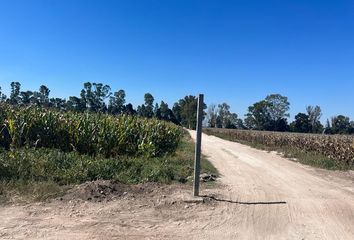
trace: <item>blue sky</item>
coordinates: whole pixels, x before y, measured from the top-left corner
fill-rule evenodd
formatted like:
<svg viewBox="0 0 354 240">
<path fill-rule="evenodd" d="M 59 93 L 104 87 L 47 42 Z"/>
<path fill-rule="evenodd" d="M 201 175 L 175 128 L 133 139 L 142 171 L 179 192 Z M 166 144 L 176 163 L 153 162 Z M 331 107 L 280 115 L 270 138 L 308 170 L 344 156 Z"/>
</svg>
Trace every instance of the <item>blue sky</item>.
<svg viewBox="0 0 354 240">
<path fill-rule="evenodd" d="M 184 95 L 204 93 L 207 104 L 226 102 L 232 106 L 232 110 L 243 117 L 248 106 L 272 93 L 279 93 L 289 97 L 291 105 L 291 119 L 296 113 L 305 111 L 305 105 L 321 105 L 324 114 L 322 120 L 338 114 L 344 114 L 354 120 L 354 1 L 338 0 L 255 1 L 177 0 L 159 0 L 94 1 L 56 0 L 36 1 L 0 0 L 0 86 L 8 92 L 10 81 L 20 81 L 24 89 L 37 89 L 42 83 L 50 87 L 52 96 L 66 97 L 79 94 L 83 81 L 102 82 L 110 85 L 113 90 L 126 89 L 127 100 L 135 105 L 142 103 L 144 92 L 151 92 L 158 101 L 165 100 L 171 105 Z"/>
</svg>

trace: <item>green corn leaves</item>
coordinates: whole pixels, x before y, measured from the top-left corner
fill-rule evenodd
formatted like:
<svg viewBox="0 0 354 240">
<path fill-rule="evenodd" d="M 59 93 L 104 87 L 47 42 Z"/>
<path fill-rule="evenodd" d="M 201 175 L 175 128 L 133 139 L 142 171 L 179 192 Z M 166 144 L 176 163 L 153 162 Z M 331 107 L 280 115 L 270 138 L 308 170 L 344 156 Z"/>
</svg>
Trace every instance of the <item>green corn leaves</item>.
<svg viewBox="0 0 354 240">
<path fill-rule="evenodd" d="M 33 107 L 22 108 L 5 105 L 0 105 L 0 147 L 7 148 L 19 148 L 25 146 L 33 147 L 54 148 L 66 151 L 76 151 L 82 154 L 95 155 L 99 154 L 108 157 L 112 157 L 122 155 L 143 155 L 151 157 L 158 156 L 174 151 L 180 141 L 182 134 L 181 128 L 173 124 L 153 119 L 146 119 L 133 116 L 126 116 L 124 115 L 116 117 L 111 115 L 82 113 L 64 112 Z"/>
</svg>

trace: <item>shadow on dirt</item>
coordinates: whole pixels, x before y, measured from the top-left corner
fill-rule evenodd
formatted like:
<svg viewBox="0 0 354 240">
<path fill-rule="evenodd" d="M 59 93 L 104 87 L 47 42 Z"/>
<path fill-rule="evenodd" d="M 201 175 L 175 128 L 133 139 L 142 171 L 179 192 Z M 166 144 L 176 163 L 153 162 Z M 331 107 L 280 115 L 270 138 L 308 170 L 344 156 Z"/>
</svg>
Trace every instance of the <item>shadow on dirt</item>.
<svg viewBox="0 0 354 240">
<path fill-rule="evenodd" d="M 224 202 L 236 204 L 245 205 L 273 205 L 286 204 L 288 203 L 284 201 L 280 201 L 262 202 L 249 202 L 235 201 L 224 199 L 220 199 L 213 196 L 210 196 L 204 195 L 199 197 L 205 198 L 219 202 Z"/>
</svg>

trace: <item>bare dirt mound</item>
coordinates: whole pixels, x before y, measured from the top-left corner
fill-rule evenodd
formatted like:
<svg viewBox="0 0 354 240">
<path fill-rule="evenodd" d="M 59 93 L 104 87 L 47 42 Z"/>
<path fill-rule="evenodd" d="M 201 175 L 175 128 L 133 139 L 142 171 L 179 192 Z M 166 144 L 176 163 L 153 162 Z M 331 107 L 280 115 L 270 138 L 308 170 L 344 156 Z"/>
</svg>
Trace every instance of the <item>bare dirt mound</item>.
<svg viewBox="0 0 354 240">
<path fill-rule="evenodd" d="M 100 202 L 104 202 L 115 201 L 121 199 L 128 199 L 134 201 L 146 201 L 159 199 L 162 203 L 168 204 L 168 202 L 176 204 L 192 202 L 199 203 L 209 203 L 211 198 L 207 197 L 203 198 L 193 198 L 191 195 L 191 186 L 184 184 L 175 184 L 169 185 L 152 182 L 134 185 L 124 184 L 117 181 L 109 180 L 96 180 L 98 181 L 87 182 L 76 186 L 71 189 L 63 196 L 54 200 L 57 201 L 77 201 Z M 185 196 L 180 196 L 175 199 L 172 197 L 176 197 L 176 192 L 186 192 L 190 191 L 190 193 Z"/>
<path fill-rule="evenodd" d="M 158 184 L 154 183 L 143 184 L 137 185 L 129 185 L 120 183 L 120 182 L 108 180 L 99 180 L 97 181 L 87 182 L 83 184 L 77 186 L 68 191 L 66 195 L 60 198 L 60 200 L 71 200 L 80 199 L 86 201 L 98 202 L 107 201 L 111 201 L 112 199 L 124 197 L 131 197 L 136 195 L 149 194 L 159 190 L 162 186 Z"/>
</svg>

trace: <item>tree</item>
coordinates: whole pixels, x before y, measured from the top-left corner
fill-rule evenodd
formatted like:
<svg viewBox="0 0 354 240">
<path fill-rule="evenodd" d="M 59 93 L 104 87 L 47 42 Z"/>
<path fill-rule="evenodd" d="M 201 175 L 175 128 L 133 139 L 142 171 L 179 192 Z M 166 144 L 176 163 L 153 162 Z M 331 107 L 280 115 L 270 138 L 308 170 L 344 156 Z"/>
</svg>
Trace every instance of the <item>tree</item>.
<svg viewBox="0 0 354 240">
<path fill-rule="evenodd" d="M 20 104 L 20 92 L 21 84 L 18 82 L 11 82 L 11 92 L 9 102 L 10 104 L 14 104 L 15 105 Z"/>
<path fill-rule="evenodd" d="M 67 110 L 71 111 L 84 112 L 86 109 L 86 103 L 84 99 L 76 97 L 77 96 L 70 96 L 68 102 L 67 100 L 66 106 Z"/>
<path fill-rule="evenodd" d="M 290 124 L 290 127 L 291 131 L 295 132 L 304 133 L 308 133 L 312 131 L 312 128 L 311 123 L 309 119 L 309 116 L 304 113 L 298 113 L 295 117 L 295 121 Z"/>
<path fill-rule="evenodd" d="M 217 127 L 226 128 L 230 125 L 230 117 L 229 117 L 231 113 L 230 112 L 230 107 L 227 103 L 223 103 L 218 105 L 218 122 L 217 120 L 219 126 Z"/>
<path fill-rule="evenodd" d="M 33 92 L 31 91 L 21 91 L 20 93 L 21 103 L 25 105 L 28 105 L 32 103 L 33 99 L 32 100 L 33 96 Z"/>
<path fill-rule="evenodd" d="M 2 90 L 0 86 L 0 102 L 5 102 L 7 98 L 7 96 L 6 95 L 2 93 Z"/>
<path fill-rule="evenodd" d="M 239 118 L 237 118 L 236 123 L 236 129 L 247 129 L 247 128 L 244 124 L 243 120 Z"/>
<path fill-rule="evenodd" d="M 248 128 L 253 129 L 259 130 L 278 131 L 287 131 L 288 129 L 287 117 L 289 117 L 288 113 L 290 104 L 288 101 L 288 98 L 279 94 L 273 94 L 269 95 L 265 98 L 266 99 L 256 103 L 248 108 L 248 112 L 246 115 L 245 123 Z"/>
<path fill-rule="evenodd" d="M 197 107 L 198 103 L 197 102 L 197 98 L 194 96 L 186 96 L 185 98 L 180 100 L 179 103 L 181 110 L 181 124 L 184 126 L 189 128 L 190 129 L 196 129 L 197 117 Z"/>
<path fill-rule="evenodd" d="M 66 110 L 67 106 L 67 103 L 65 99 L 57 98 L 52 98 L 48 101 L 50 102 L 50 107 L 57 108 L 55 109 L 62 110 Z"/>
<path fill-rule="evenodd" d="M 146 112 L 145 105 L 141 105 L 137 107 L 137 114 L 142 117 L 146 117 Z"/>
<path fill-rule="evenodd" d="M 38 93 L 39 97 L 39 103 L 40 105 L 48 107 L 49 105 L 49 95 L 50 91 L 48 87 L 44 85 L 41 85 L 39 89 L 39 95 Z"/>
<path fill-rule="evenodd" d="M 226 128 L 232 129 L 236 129 L 240 128 L 240 122 L 238 118 L 238 115 L 235 113 L 230 113 L 228 117 L 228 119 L 227 123 Z M 242 121 L 241 122 L 242 124 Z"/>
<path fill-rule="evenodd" d="M 176 119 L 181 125 L 190 129 L 194 129 L 196 128 L 197 118 L 197 113 L 198 99 L 194 96 L 188 95 L 190 96 L 185 96 L 184 98 L 179 100 L 178 102 L 174 104 L 173 111 L 174 116 L 175 114 Z M 207 107 L 204 103 L 203 108 L 204 109 L 208 108 Z M 205 113 L 202 115 L 205 116 Z"/>
<path fill-rule="evenodd" d="M 216 123 L 218 114 L 218 110 L 215 104 L 211 104 L 211 106 L 210 104 L 207 110 L 207 113 L 206 118 L 208 127 L 214 128 L 216 127 Z"/>
<path fill-rule="evenodd" d="M 279 94 L 272 94 L 268 96 L 267 96 L 265 100 L 270 103 L 269 108 L 268 110 L 271 117 L 270 129 L 268 130 L 275 131 L 279 131 L 283 132 L 289 130 L 289 127 L 287 122 L 287 118 L 290 116 L 288 112 L 290 108 L 290 103 L 288 102 L 288 98 Z"/>
<path fill-rule="evenodd" d="M 101 83 L 93 83 L 88 82 L 84 83 L 84 89 L 82 89 L 81 94 L 81 101 L 85 104 L 85 108 L 93 112 L 105 112 L 107 109 L 106 105 L 104 101 L 107 98 L 111 95 L 110 88 L 108 85 L 104 85 Z"/>
<path fill-rule="evenodd" d="M 248 113 L 246 114 L 245 123 L 248 128 L 256 130 L 271 130 L 272 125 L 271 120 L 272 122 L 272 118 L 269 111 L 268 111 L 271 105 L 268 101 L 263 100 L 254 104 L 248 108 Z"/>
<path fill-rule="evenodd" d="M 154 108 L 154 104 L 153 106 L 154 101 L 154 97 L 150 93 L 146 93 L 144 96 L 145 104 L 145 117 L 150 118 L 152 118 L 154 115 L 154 111 L 153 113 Z"/>
<path fill-rule="evenodd" d="M 125 108 L 124 114 L 131 115 L 135 115 L 136 113 L 136 111 L 134 109 L 132 104 L 130 103 L 126 105 Z"/>
<path fill-rule="evenodd" d="M 350 123 L 350 127 L 349 134 L 354 134 L 354 121 L 351 121 Z"/>
<path fill-rule="evenodd" d="M 156 103 L 153 111 L 154 117 L 158 119 L 161 117 L 161 113 L 160 112 L 158 103 Z"/>
<path fill-rule="evenodd" d="M 280 120 L 280 119 L 289 117 L 289 115 L 287 112 L 289 111 L 290 107 L 289 108 L 290 104 L 288 101 L 288 98 L 279 94 L 271 94 L 266 97 L 265 101 L 269 103 L 267 107 L 271 120 L 276 121 Z"/>
<path fill-rule="evenodd" d="M 332 134 L 331 124 L 330 123 L 329 118 L 328 120 L 327 118 L 325 127 L 324 132 L 326 134 Z"/>
<path fill-rule="evenodd" d="M 218 105 L 218 110 L 216 120 L 216 126 L 219 128 L 233 128 L 233 129 L 237 128 L 238 117 L 236 113 L 231 113 L 230 111 L 230 107 L 227 103 L 223 103 Z"/>
<path fill-rule="evenodd" d="M 321 133 L 323 130 L 323 126 L 320 121 L 322 114 L 321 108 L 318 106 L 312 107 L 314 106 L 307 106 L 306 110 L 308 115 L 309 120 L 311 127 L 311 131 L 309 132 L 316 133 Z"/>
<path fill-rule="evenodd" d="M 124 105 L 126 101 L 125 99 L 126 95 L 124 90 L 119 90 L 119 91 L 114 93 L 114 95 L 110 97 L 108 112 L 112 114 L 120 114 L 124 113 L 125 109 L 125 105 Z"/>
<path fill-rule="evenodd" d="M 155 106 L 156 111 L 155 109 L 154 111 L 155 113 L 155 117 L 158 119 L 167 121 L 172 122 L 176 124 L 180 124 L 179 123 L 176 118 L 173 112 L 169 107 L 168 104 L 163 101 L 162 100 L 160 105 L 159 107 L 157 103 Z"/>
<path fill-rule="evenodd" d="M 80 93 L 80 98 L 74 96 L 70 99 L 69 97 L 69 101 L 72 100 L 75 106 L 78 107 L 80 106 L 80 111 L 86 111 L 88 104 L 88 99 L 92 93 L 91 94 L 91 89 L 89 91 L 84 89 L 82 89 Z M 84 88 L 91 88 L 87 83 L 86 87 L 84 83 Z M 79 100 L 79 101 L 76 100 L 80 99 Z"/>
<path fill-rule="evenodd" d="M 150 93 L 146 93 L 144 96 L 144 102 L 146 102 L 142 105 L 138 106 L 137 111 L 138 115 L 144 117 L 148 118 L 152 118 L 156 113 L 154 115 L 154 98 Z"/>
<path fill-rule="evenodd" d="M 333 117 L 331 121 L 332 122 L 331 127 L 331 133 L 334 134 L 350 134 L 351 129 L 350 131 L 351 126 L 350 122 L 349 117 L 343 116 L 344 115 L 340 115 Z"/>
<path fill-rule="evenodd" d="M 180 102 L 176 102 L 173 107 L 172 110 L 175 117 L 179 124 L 181 124 L 182 120 L 182 105 L 181 107 Z"/>
<path fill-rule="evenodd" d="M 170 117 L 169 114 L 169 109 L 168 104 L 163 101 L 161 101 L 160 106 L 158 110 L 160 117 L 160 119 L 166 120 L 168 121 Z"/>
</svg>

